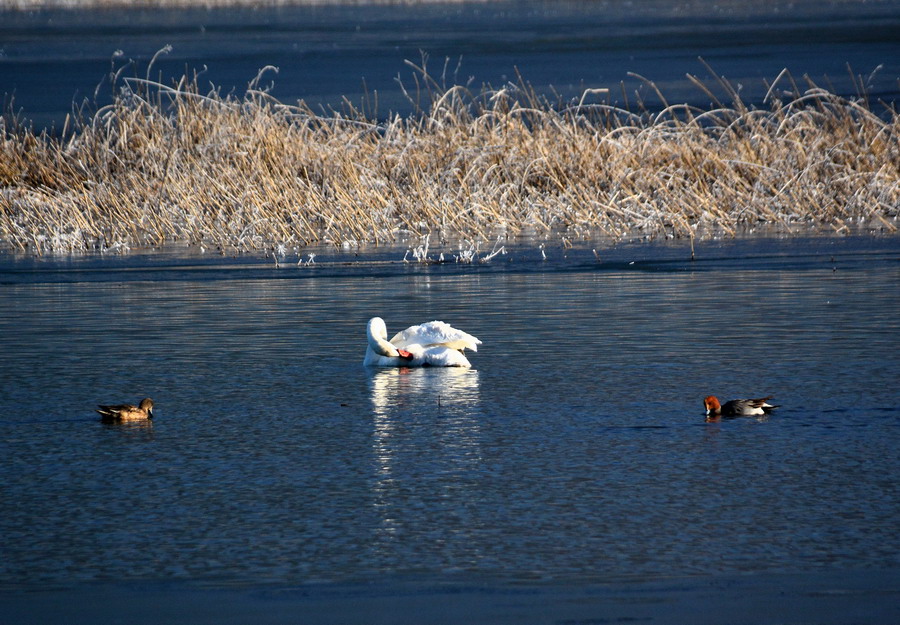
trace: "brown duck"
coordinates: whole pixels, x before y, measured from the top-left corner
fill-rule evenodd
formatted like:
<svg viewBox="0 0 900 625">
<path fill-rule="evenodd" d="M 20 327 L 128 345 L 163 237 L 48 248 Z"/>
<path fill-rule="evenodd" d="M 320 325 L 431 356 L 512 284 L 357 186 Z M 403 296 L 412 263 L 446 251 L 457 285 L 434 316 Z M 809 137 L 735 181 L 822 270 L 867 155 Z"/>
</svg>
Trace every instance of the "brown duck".
<svg viewBox="0 0 900 625">
<path fill-rule="evenodd" d="M 153 400 L 149 398 L 145 398 L 140 403 L 138 407 L 130 404 L 114 405 L 99 405 L 97 411 L 101 416 L 104 421 L 131 421 L 152 419 Z"/>
</svg>

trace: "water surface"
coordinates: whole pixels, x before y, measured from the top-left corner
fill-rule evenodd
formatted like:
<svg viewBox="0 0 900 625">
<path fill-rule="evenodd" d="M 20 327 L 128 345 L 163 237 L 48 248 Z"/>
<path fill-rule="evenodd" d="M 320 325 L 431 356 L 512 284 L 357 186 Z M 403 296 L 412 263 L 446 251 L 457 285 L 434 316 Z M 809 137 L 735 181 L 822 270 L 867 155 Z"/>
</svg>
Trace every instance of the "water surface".
<svg viewBox="0 0 900 625">
<path fill-rule="evenodd" d="M 548 262 L 537 261 L 534 250 L 514 250 L 486 265 L 421 265 L 398 263 L 402 250 L 383 251 L 383 262 L 352 263 L 324 253 L 313 267 L 253 258 L 225 259 L 169 254 L 41 259 L 4 256 L 0 268 L 0 482 L 7 511 L 0 517 L 0 585 L 7 590 L 32 590 L 98 582 L 175 583 L 225 588 L 412 579 L 583 584 L 693 576 L 889 569 L 898 565 L 898 330 L 900 251 L 897 238 L 824 238 L 704 244 L 692 264 L 682 244 L 601 249 L 548 250 Z M 391 331 L 437 317 L 484 340 L 470 370 L 368 370 L 361 365 L 366 319 L 383 315 Z M 725 398 L 773 394 L 781 408 L 768 420 L 703 421 L 702 398 L 711 392 Z M 94 404 L 136 400 L 151 395 L 158 405 L 152 425 L 104 426 L 92 412 Z"/>
</svg>

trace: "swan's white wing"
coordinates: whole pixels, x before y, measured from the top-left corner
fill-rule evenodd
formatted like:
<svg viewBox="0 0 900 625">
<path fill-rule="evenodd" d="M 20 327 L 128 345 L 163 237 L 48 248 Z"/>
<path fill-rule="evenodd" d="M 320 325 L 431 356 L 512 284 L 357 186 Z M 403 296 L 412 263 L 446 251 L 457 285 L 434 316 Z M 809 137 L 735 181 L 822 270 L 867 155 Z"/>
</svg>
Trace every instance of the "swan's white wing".
<svg viewBox="0 0 900 625">
<path fill-rule="evenodd" d="M 430 366 L 443 367 L 464 367 L 469 368 L 471 364 L 462 352 L 455 348 L 440 345 L 427 348 L 424 353 L 424 362 Z"/>
<path fill-rule="evenodd" d="M 470 349 L 477 352 L 477 346 L 481 344 L 480 340 L 469 334 L 454 328 L 448 324 L 441 321 L 434 321 L 423 324 L 412 326 L 396 334 L 389 342 L 395 346 L 404 349 L 410 345 L 417 344 L 426 348 L 439 345 L 455 350 Z"/>
</svg>

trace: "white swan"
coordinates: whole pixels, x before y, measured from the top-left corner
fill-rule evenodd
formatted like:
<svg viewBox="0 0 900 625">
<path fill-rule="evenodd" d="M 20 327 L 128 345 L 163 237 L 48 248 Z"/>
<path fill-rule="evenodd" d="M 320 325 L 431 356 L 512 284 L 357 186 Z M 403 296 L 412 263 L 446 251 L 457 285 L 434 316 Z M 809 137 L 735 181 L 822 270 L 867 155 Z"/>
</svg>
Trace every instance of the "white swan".
<svg viewBox="0 0 900 625">
<path fill-rule="evenodd" d="M 481 341 L 475 337 L 452 327 L 442 321 L 434 321 L 410 327 L 394 336 L 391 340 L 387 342 L 387 330 L 384 320 L 379 317 L 375 317 L 369 320 L 367 327 L 367 337 L 368 345 L 364 361 L 365 366 L 400 367 L 439 366 L 446 367 L 471 367 L 470 363 L 463 353 L 466 348 L 476 351 Z"/>
</svg>

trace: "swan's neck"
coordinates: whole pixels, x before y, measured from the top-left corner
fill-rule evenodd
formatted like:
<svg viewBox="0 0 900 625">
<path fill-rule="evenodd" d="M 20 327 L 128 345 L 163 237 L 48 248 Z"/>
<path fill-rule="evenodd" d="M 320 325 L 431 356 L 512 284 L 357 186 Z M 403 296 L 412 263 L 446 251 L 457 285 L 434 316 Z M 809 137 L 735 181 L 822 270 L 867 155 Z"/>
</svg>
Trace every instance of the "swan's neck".
<svg viewBox="0 0 900 625">
<path fill-rule="evenodd" d="M 382 356 L 395 357 L 399 355 L 397 349 L 390 343 L 386 340 L 387 334 L 386 327 L 383 321 L 377 317 L 369 321 L 367 328 L 367 336 L 368 344 L 375 353 Z"/>
</svg>

